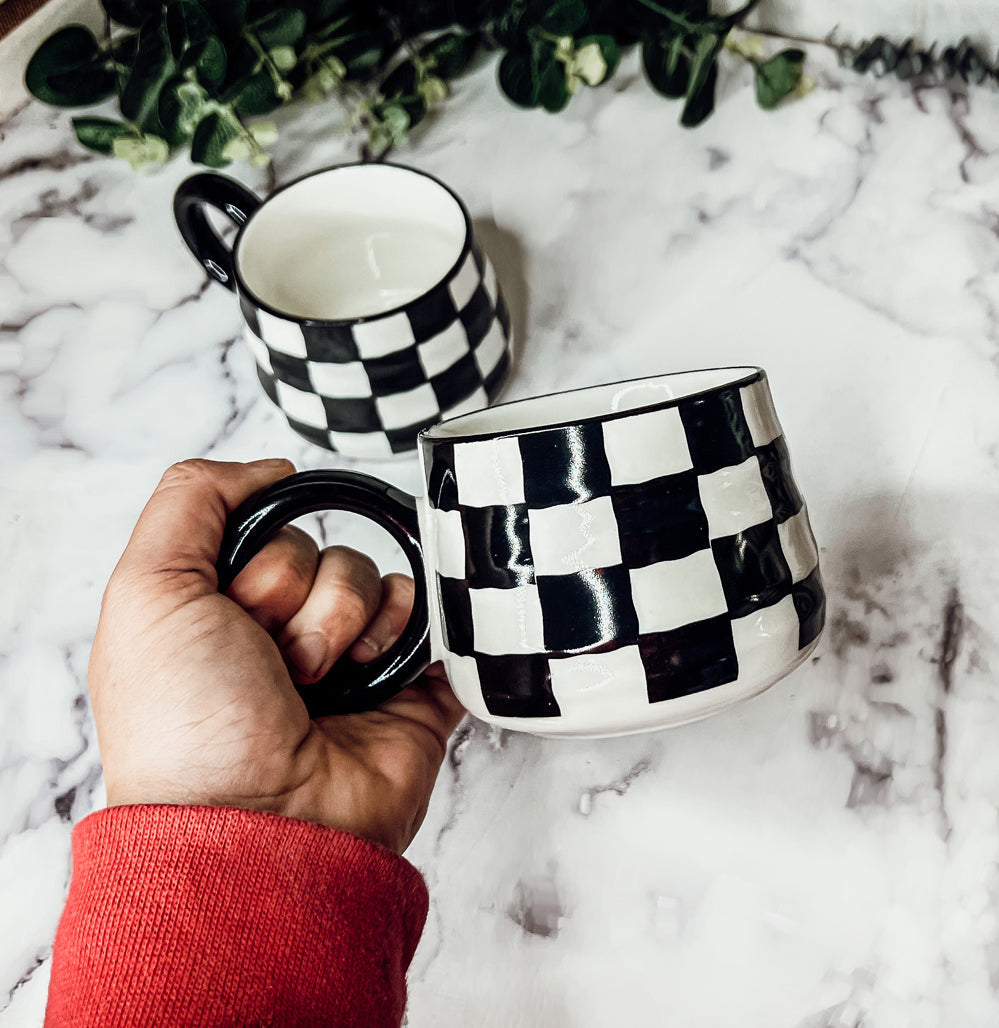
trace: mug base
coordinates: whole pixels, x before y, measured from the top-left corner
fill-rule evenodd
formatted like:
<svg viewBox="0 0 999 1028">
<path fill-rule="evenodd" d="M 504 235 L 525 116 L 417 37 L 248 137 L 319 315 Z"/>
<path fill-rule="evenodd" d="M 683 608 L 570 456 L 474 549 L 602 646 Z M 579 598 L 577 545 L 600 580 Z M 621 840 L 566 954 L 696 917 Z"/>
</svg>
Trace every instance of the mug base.
<svg viewBox="0 0 999 1028">
<path fill-rule="evenodd" d="M 582 719 L 554 718 L 520 718 L 485 716 L 477 712 L 473 715 L 493 726 L 550 739 L 589 739 L 612 738 L 655 732 L 703 720 L 741 702 L 762 694 L 801 666 L 815 650 L 821 638 L 821 634 L 796 654 L 794 659 L 769 676 L 743 681 L 738 680 L 697 693 L 648 705 L 638 714 L 632 711 L 622 717 L 619 723 L 610 725 L 605 718 L 599 727 Z"/>
</svg>

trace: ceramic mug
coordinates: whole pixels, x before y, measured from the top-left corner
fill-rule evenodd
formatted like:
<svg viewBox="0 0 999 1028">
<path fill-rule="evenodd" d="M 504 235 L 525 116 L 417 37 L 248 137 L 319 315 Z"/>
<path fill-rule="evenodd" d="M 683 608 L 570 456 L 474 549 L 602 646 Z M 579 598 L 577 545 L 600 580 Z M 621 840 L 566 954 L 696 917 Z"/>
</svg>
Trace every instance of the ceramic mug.
<svg viewBox="0 0 999 1028">
<path fill-rule="evenodd" d="M 420 430 L 448 417 L 489 405 L 501 390 L 510 368 L 510 319 L 493 268 L 475 238 L 467 209 L 449 188 L 423 172 L 395 165 L 351 164 L 316 172 L 282 187 L 263 201 L 232 179 L 212 173 L 197 174 L 180 185 L 174 199 L 174 215 L 183 239 L 210 276 L 237 293 L 261 385 L 294 430 L 314 444 L 357 458 L 384 458 L 414 450 Z M 219 237 L 206 217 L 206 206 L 222 212 L 240 227 L 231 248 Z"/>
<path fill-rule="evenodd" d="M 363 514 L 385 526 L 404 549 L 417 582 L 417 603 L 401 640 L 374 665 L 337 665 L 324 681 L 301 691 L 313 715 L 373 707 L 410 681 L 433 659 L 443 659 L 454 692 L 470 713 L 501 727 L 551 736 L 625 734 L 696 720 L 764 690 L 802 663 L 815 647 L 824 623 L 824 595 L 815 543 L 763 369 L 742 367 L 665 375 L 497 405 L 429 428 L 420 437 L 426 495 L 419 500 L 374 478 L 343 471 L 314 471 L 292 476 L 244 504 L 230 519 L 218 564 L 222 591 L 279 527 L 306 512 L 336 508 Z"/>
</svg>

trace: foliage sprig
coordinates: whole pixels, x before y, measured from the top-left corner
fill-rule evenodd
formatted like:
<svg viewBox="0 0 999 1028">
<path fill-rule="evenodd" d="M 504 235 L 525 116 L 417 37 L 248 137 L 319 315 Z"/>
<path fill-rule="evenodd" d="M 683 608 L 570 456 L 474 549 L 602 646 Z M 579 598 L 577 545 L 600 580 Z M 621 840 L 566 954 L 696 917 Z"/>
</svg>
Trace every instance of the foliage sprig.
<svg viewBox="0 0 999 1028">
<path fill-rule="evenodd" d="M 962 39 L 958 44 L 945 46 L 937 53 L 937 45 L 923 48 L 911 37 L 898 45 L 881 35 L 854 46 L 844 45 L 837 46 L 840 64 L 862 74 L 869 72 L 879 76 L 892 75 L 903 80 L 915 79 L 960 80 L 973 86 L 999 80 L 999 64 L 985 56 L 967 39 Z"/>
<path fill-rule="evenodd" d="M 277 133 L 272 121 L 255 122 L 296 97 L 316 102 L 335 96 L 348 106 L 351 125 L 367 130 L 369 155 L 377 157 L 406 139 L 408 131 L 448 97 L 449 83 L 463 73 L 479 51 L 502 50 L 497 80 L 505 96 L 522 107 L 560 112 L 583 87 L 599 86 L 614 74 L 625 48 L 640 46 L 643 70 L 651 87 L 663 96 L 682 101 L 680 120 L 685 127 L 699 125 L 714 109 L 719 56 L 733 30 L 760 1 L 752 0 L 728 16 L 713 14 L 708 0 L 395 0 L 372 5 L 364 0 L 299 0 L 276 8 L 267 0 L 101 0 L 108 18 L 102 40 L 80 25 L 65 26 L 43 42 L 26 67 L 26 84 L 33 96 L 58 107 L 79 108 L 116 98 L 121 118 L 79 116 L 73 122 L 79 142 L 92 150 L 121 157 L 138 167 L 163 161 L 172 150 L 187 145 L 195 162 L 219 168 L 241 158 L 262 166 Z M 758 102 L 768 109 L 801 86 L 804 52 L 792 48 L 767 59 L 729 46 L 754 66 Z"/>
</svg>

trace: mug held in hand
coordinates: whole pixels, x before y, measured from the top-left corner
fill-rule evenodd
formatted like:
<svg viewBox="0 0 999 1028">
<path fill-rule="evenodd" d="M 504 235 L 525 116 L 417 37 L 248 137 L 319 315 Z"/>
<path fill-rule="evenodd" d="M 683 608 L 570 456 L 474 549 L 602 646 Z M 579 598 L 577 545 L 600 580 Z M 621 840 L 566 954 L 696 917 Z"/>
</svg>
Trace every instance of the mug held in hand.
<svg viewBox="0 0 999 1028">
<path fill-rule="evenodd" d="M 419 431 L 445 418 L 489 405 L 501 391 L 510 370 L 510 318 L 493 268 L 474 235 L 469 214 L 457 196 L 429 175 L 402 166 L 357 164 L 334 167 L 299 179 L 262 200 L 231 179 L 212 173 L 194 175 L 178 188 L 173 208 L 183 239 L 209 275 L 237 293 L 263 391 L 283 412 L 291 428 L 315 444 L 357 458 L 383 458 L 414 451 Z M 231 249 L 214 233 L 204 208 L 219 209 L 240 227 Z"/>
<path fill-rule="evenodd" d="M 685 372 L 508 403 L 453 419 L 422 432 L 420 454 L 427 496 L 416 499 L 374 478 L 336 470 L 306 472 L 284 480 L 235 511 L 218 561 L 222 591 L 272 534 L 299 515 L 323 508 L 363 513 L 387 528 L 405 551 L 416 578 L 418 601 L 402 638 L 376 664 L 360 666 L 341 661 L 321 683 L 300 689 L 313 716 L 374 707 L 416 677 L 432 658 L 443 661 L 456 696 L 471 713 L 498 726 L 545 735 L 614 735 L 694 721 L 763 691 L 806 660 L 823 629 L 825 605 L 817 550 L 764 372 L 756 367 Z"/>
</svg>

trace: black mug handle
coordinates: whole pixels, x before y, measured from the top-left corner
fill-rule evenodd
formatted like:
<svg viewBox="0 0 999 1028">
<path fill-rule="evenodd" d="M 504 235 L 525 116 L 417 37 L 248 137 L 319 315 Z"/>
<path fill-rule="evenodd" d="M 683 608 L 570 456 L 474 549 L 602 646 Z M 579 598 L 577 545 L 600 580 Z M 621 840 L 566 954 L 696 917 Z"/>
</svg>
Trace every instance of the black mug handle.
<svg viewBox="0 0 999 1028">
<path fill-rule="evenodd" d="M 429 623 L 426 580 L 414 497 L 373 477 L 350 471 L 325 469 L 298 473 L 281 480 L 240 505 L 228 519 L 217 563 L 219 592 L 225 593 L 249 560 L 285 525 L 302 515 L 325 510 L 340 510 L 364 515 L 386 529 L 402 548 L 412 569 L 416 593 L 413 610 L 402 635 L 384 655 L 363 665 L 342 657 L 328 674 L 316 684 L 297 686 L 311 717 L 373 709 L 413 681 L 430 663 Z"/>
<path fill-rule="evenodd" d="M 262 202 L 256 195 L 233 179 L 211 173 L 199 173 L 185 180 L 178 188 L 174 197 L 174 217 L 184 241 L 207 274 L 231 290 L 235 291 L 233 256 L 232 249 L 224 243 L 207 218 L 204 207 L 211 206 L 228 216 L 238 226 L 242 226 Z"/>
</svg>

